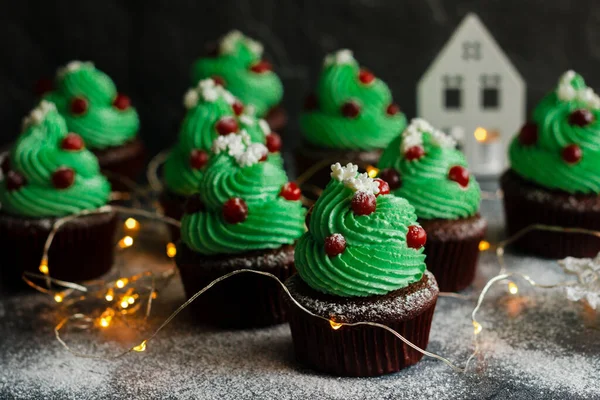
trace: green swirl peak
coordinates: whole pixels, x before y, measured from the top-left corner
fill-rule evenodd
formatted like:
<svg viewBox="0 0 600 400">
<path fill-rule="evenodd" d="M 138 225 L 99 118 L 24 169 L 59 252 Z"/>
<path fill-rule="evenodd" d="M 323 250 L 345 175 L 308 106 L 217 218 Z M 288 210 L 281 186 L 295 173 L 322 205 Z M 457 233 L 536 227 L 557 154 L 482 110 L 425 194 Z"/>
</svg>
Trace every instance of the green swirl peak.
<svg viewBox="0 0 600 400">
<path fill-rule="evenodd" d="M 265 144 L 273 137 L 278 137 L 276 133 L 272 133 L 267 122 L 248 112 L 246 107 L 230 93 L 210 78 L 199 82 L 197 86 L 190 89 L 184 96 L 184 105 L 188 110 L 180 128 L 178 141 L 170 153 L 164 168 L 164 177 L 166 185 L 171 191 L 184 196 L 188 196 L 197 192 L 207 164 L 211 156 L 211 148 L 215 139 L 222 135 L 241 133 L 248 136 L 251 142 Z M 269 162 L 282 166 L 283 161 L 278 147 L 270 146 Z"/>
<path fill-rule="evenodd" d="M 384 148 L 403 131 L 406 125 L 406 118 L 397 105 L 392 102 L 392 95 L 387 85 L 369 71 L 361 68 L 349 50 L 341 50 L 336 53 L 328 55 L 325 59 L 323 70 L 313 99 L 306 104 L 305 110 L 301 116 L 300 123 L 303 136 L 309 144 L 319 147 L 336 149 L 371 150 Z"/>
<path fill-rule="evenodd" d="M 55 90 L 46 95 L 45 99 L 54 103 L 65 120 L 69 130 L 76 132 L 83 138 L 90 149 L 103 149 L 122 145 L 134 139 L 139 131 L 139 119 L 136 110 L 130 106 L 130 101 L 128 97 L 117 92 L 115 85 L 111 78 L 103 72 L 95 68 L 91 62 L 72 61 L 58 71 L 55 84 Z"/>
<path fill-rule="evenodd" d="M 571 193 L 600 194 L 600 98 L 591 88 L 587 87 L 582 77 L 571 70 L 561 76 L 556 89 L 544 97 L 534 110 L 532 120 L 525 124 L 513 140 L 509 148 L 509 156 L 511 167 L 515 172 L 524 178 L 546 188 Z"/>
<path fill-rule="evenodd" d="M 23 131 L 11 150 L 8 163 L 3 168 L 4 178 L 0 183 L 0 203 L 2 211 L 14 215 L 33 218 L 58 217 L 69 215 L 85 210 L 95 209 L 107 203 L 111 192 L 110 184 L 100 172 L 97 159 L 92 153 L 84 148 L 84 143 L 80 136 L 68 132 L 66 122 L 57 111 L 54 104 L 42 100 L 38 107 L 33 110 L 29 116 L 24 119 Z"/>
<path fill-rule="evenodd" d="M 433 127 L 427 122 L 421 119 L 413 119 L 401 136 L 394 140 L 381 156 L 379 167 L 382 171 L 382 177 L 385 178 L 385 174 L 397 174 L 396 186 L 389 181 L 393 193 L 408 200 L 415 208 L 417 216 L 421 219 L 456 219 L 469 217 L 475 215 L 479 209 L 481 194 L 480 188 L 475 178 L 468 173 L 466 160 L 463 154 L 455 148 L 456 143 L 451 137 Z"/>
<path fill-rule="evenodd" d="M 232 31 L 223 37 L 219 43 L 218 54 L 214 57 L 208 57 L 197 60 L 192 69 L 192 79 L 194 84 L 203 79 L 210 78 L 217 80 L 244 103 L 252 106 L 258 116 L 265 116 L 270 109 L 281 102 L 283 94 L 283 86 L 278 76 L 273 72 L 270 64 L 262 59 L 263 45 L 237 31 Z"/>
<path fill-rule="evenodd" d="M 198 195 L 191 198 L 186 209 L 186 213 L 182 219 L 181 233 L 183 242 L 196 252 L 207 255 L 241 253 L 256 250 L 275 249 L 285 245 L 294 244 L 304 231 L 305 211 L 300 201 L 300 191 L 296 185 L 289 182 L 281 165 L 273 162 L 263 161 L 268 151 L 265 145 L 251 142 L 248 134 L 231 134 L 218 137 L 214 142 L 212 149 L 215 155 L 210 160 L 204 172 L 204 177 L 199 183 Z"/>
<path fill-rule="evenodd" d="M 358 167 L 349 163 L 345 168 L 338 163 L 332 166 L 332 179 L 312 209 L 308 230 L 299 240 L 295 252 L 295 264 L 301 278 L 314 289 L 321 292 L 345 297 L 379 295 L 403 288 L 421 279 L 425 269 L 423 249 L 426 236 L 423 230 L 418 224 L 414 209 L 407 201 L 392 194 L 379 193 L 379 183 L 366 175 L 357 173 Z"/>
</svg>

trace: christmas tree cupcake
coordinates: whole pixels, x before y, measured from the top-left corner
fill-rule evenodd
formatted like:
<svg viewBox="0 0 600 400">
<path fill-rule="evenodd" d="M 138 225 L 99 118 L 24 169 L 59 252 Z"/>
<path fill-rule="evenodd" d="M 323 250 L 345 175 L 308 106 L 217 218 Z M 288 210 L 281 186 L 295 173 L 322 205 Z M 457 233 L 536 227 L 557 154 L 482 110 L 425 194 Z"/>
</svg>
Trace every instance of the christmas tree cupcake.
<svg viewBox="0 0 600 400">
<path fill-rule="evenodd" d="M 585 83 L 581 76 L 569 70 L 561 77 L 555 90 L 544 97 L 534 110 L 531 121 L 527 122 L 513 140 L 509 148 L 510 169 L 501 177 L 508 235 L 511 235 L 533 224 L 600 230 L 600 98 Z M 588 235 L 558 232 L 534 231 L 521 238 L 516 244 L 520 249 L 540 256 L 552 258 L 577 257 L 594 257 L 600 250 L 600 238 Z"/>
<path fill-rule="evenodd" d="M 85 142 L 88 149 L 96 155 L 102 170 L 117 175 L 115 179 L 110 180 L 120 189 L 125 187 L 117 178 L 119 175 L 134 180 L 144 168 L 144 148 L 138 136 L 139 120 L 137 112 L 126 95 L 118 93 L 114 83 L 109 76 L 94 67 L 91 62 L 72 61 L 64 67 L 59 69 L 56 77 L 54 90 L 45 95 L 45 99 L 54 103 L 66 121 L 68 129 L 79 134 Z"/>
<path fill-rule="evenodd" d="M 111 191 L 110 184 L 100 172 L 97 158 L 86 149 L 81 136 L 68 132 L 66 124 L 52 103 L 42 101 L 24 121 L 22 133 L 15 143 L 9 155 L 2 162 L 2 180 L 0 184 L 0 249 L 3 258 L 0 270 L 4 284 L 11 285 L 19 281 L 23 271 L 39 273 L 44 244 L 55 220 L 87 210 L 93 210 L 107 204 Z M 117 218 L 113 212 L 79 218 L 65 225 L 56 236 L 49 254 L 48 264 L 50 277 L 70 281 L 84 280 L 98 277 L 109 270 L 112 264 L 113 242 Z"/>
<path fill-rule="evenodd" d="M 266 120 L 256 119 L 253 115 L 246 113 L 247 107 L 212 79 L 207 79 L 199 82 L 197 86 L 190 89 L 184 97 L 184 105 L 188 111 L 181 125 L 178 141 L 169 155 L 164 168 L 164 179 L 166 188 L 161 197 L 161 201 L 165 214 L 176 219 L 181 218 L 187 198 L 200 190 L 200 183 L 204 174 L 204 170 L 211 156 L 211 147 L 216 137 L 244 132 L 252 142 L 265 144 L 269 150 L 268 161 L 282 166 L 282 158 L 279 152 L 281 145 L 281 140 L 278 134 L 272 133 Z"/>
<path fill-rule="evenodd" d="M 251 142 L 249 135 L 243 132 L 218 137 L 214 142 L 212 150 L 215 155 L 210 160 L 199 183 L 199 193 L 189 199 L 182 221 L 180 241 L 176 261 L 188 298 L 213 280 L 235 270 L 246 268 L 272 273 L 283 281 L 294 273 L 294 245 L 305 229 L 304 221 L 305 213 L 300 201 L 301 193 L 295 184 L 288 182 L 285 172 L 279 164 L 265 160 L 268 152 L 265 145 Z M 241 274 L 223 281 L 192 303 L 200 321 L 224 327 L 245 328 L 269 325 L 284 322 L 285 318 L 281 302 L 278 284 L 269 278 L 257 275 Z"/>
<path fill-rule="evenodd" d="M 470 285 L 474 279 L 479 252 L 479 243 L 484 237 L 487 225 L 484 219 L 478 214 L 481 195 L 480 188 L 474 177 L 470 176 L 464 155 L 455 148 L 456 144 L 451 137 L 433 127 L 423 119 L 413 119 L 402 135 L 392 142 L 382 155 L 379 165 L 381 169 L 379 177 L 387 183 L 394 194 L 407 199 L 414 208 L 420 223 L 427 233 L 428 241 L 425 247 L 427 268 L 434 274 L 442 291 L 459 291 Z"/>
<path fill-rule="evenodd" d="M 397 105 L 392 102 L 392 95 L 387 85 L 368 70 L 361 68 L 349 50 L 341 50 L 327 56 L 315 93 L 307 98 L 304 111 L 300 119 L 303 141 L 296 154 L 298 172 L 302 173 L 316 164 L 328 159 L 340 160 L 341 163 L 352 162 L 362 167 L 369 164 L 376 164 L 383 149 L 405 129 L 406 118 Z M 315 175 L 311 182 L 323 188 L 328 181 L 328 174 Z"/>
<path fill-rule="evenodd" d="M 295 300 L 311 312 L 329 320 L 329 322 L 309 315 L 290 302 L 290 324 L 297 359 L 308 367 L 334 375 L 349 376 L 373 376 L 395 372 L 420 360 L 423 354 L 412 349 L 384 329 L 367 326 L 340 326 L 339 323 L 374 322 L 388 326 L 422 349 L 426 349 L 434 310 L 439 290 L 433 275 L 426 270 L 423 248 L 427 239 L 425 231 L 419 226 L 414 209 L 407 201 L 390 194 L 385 183 L 357 173 L 358 166 L 350 164 L 343 168 L 339 163 L 332 166 L 331 181 L 313 207 L 308 224 L 309 231 L 299 239 L 296 249 L 295 260 L 298 274 L 287 281 L 286 285 Z"/>
<path fill-rule="evenodd" d="M 283 87 L 280 79 L 273 71 L 272 65 L 267 61 L 263 59 L 263 45 L 235 30 L 222 37 L 215 50 L 208 56 L 197 60 L 192 67 L 192 85 L 203 79 L 211 78 L 224 87 L 243 102 L 249 106 L 258 117 L 266 119 L 269 124 L 275 131 L 282 132 L 287 122 L 287 114 L 281 105 L 283 94 Z"/>
</svg>

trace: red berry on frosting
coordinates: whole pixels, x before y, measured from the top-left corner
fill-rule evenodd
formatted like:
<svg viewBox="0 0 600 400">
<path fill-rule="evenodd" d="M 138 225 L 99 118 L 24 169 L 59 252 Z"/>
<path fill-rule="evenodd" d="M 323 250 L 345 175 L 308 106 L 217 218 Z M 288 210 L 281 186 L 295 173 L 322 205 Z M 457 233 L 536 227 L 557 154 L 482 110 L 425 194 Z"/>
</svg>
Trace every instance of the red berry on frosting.
<svg viewBox="0 0 600 400">
<path fill-rule="evenodd" d="M 11 169 L 10 162 L 10 158 L 7 153 L 3 158 L 1 163 L 0 165 L 0 169 L 5 176 Z"/>
<path fill-rule="evenodd" d="M 113 102 L 113 106 L 119 110 L 123 111 L 128 109 L 131 105 L 131 101 L 129 97 L 123 94 L 119 93 L 118 93 Z"/>
<path fill-rule="evenodd" d="M 190 160 L 189 158 L 190 165 L 192 169 L 200 169 L 204 167 L 208 161 L 208 155 L 205 151 L 197 149 L 193 149 L 190 153 Z"/>
<path fill-rule="evenodd" d="M 277 133 L 273 132 L 266 136 L 266 146 L 271 153 L 280 151 L 282 144 L 281 138 Z"/>
<path fill-rule="evenodd" d="M 238 116 L 242 114 L 244 110 L 244 106 L 240 101 L 236 100 L 235 100 L 232 105 L 232 108 L 235 114 Z"/>
<path fill-rule="evenodd" d="M 579 109 L 572 112 L 569 116 L 569 124 L 578 126 L 583 127 L 588 125 L 594 122 L 595 118 L 594 114 L 590 111 L 586 109 Z"/>
<path fill-rule="evenodd" d="M 35 84 L 34 89 L 35 93 L 37 96 L 41 96 L 53 90 L 54 89 L 54 85 L 52 80 L 48 78 L 40 78 Z"/>
<path fill-rule="evenodd" d="M 70 106 L 70 110 L 72 114 L 77 115 L 81 115 L 87 112 L 88 107 L 88 103 L 86 99 L 82 97 L 74 97 L 71 101 Z"/>
<path fill-rule="evenodd" d="M 425 154 L 423 147 L 419 146 L 413 146 L 409 148 L 408 148 L 405 153 L 404 155 L 406 159 L 410 161 L 417 160 L 423 157 Z"/>
<path fill-rule="evenodd" d="M 52 174 L 52 182 L 54 187 L 58 189 L 65 189 L 70 187 L 74 183 L 75 177 L 75 173 L 73 169 L 65 167 L 61 167 Z"/>
<path fill-rule="evenodd" d="M 264 73 L 272 70 L 272 66 L 268 61 L 262 60 L 252 65 L 250 69 L 252 72 L 259 73 Z"/>
<path fill-rule="evenodd" d="M 573 144 L 566 146 L 562 151 L 562 157 L 564 161 L 570 164 L 574 164 L 579 162 L 582 158 L 583 154 L 581 149 L 578 145 L 574 144 Z"/>
<path fill-rule="evenodd" d="M 523 125 L 520 131 L 518 138 L 521 145 L 530 146 L 536 144 L 538 139 L 538 128 L 536 123 L 532 122 L 528 122 Z"/>
<path fill-rule="evenodd" d="M 259 162 L 263 162 L 267 160 L 268 158 L 268 154 L 264 154 L 259 160 Z"/>
<path fill-rule="evenodd" d="M 236 120 L 232 117 L 223 117 L 217 121 L 215 127 L 219 135 L 227 135 L 238 131 L 238 125 Z"/>
<path fill-rule="evenodd" d="M 469 183 L 469 179 L 470 175 L 468 170 L 462 166 L 457 165 L 450 168 L 448 174 L 448 178 L 453 181 L 457 182 L 461 187 L 467 187 Z"/>
<path fill-rule="evenodd" d="M 82 138 L 78 134 L 74 133 L 68 133 L 65 138 L 61 142 L 61 149 L 69 151 L 78 151 L 84 149 L 84 142 Z"/>
<path fill-rule="evenodd" d="M 420 226 L 416 225 L 412 225 L 408 227 L 408 231 L 406 237 L 408 247 L 411 248 L 418 249 L 422 247 L 426 244 L 427 236 L 426 231 Z"/>
<path fill-rule="evenodd" d="M 284 198 L 288 200 L 295 201 L 300 199 L 301 197 L 301 191 L 297 184 L 293 182 L 289 182 L 284 185 L 283 186 L 281 190 L 279 195 Z"/>
<path fill-rule="evenodd" d="M 386 111 L 386 113 L 391 116 L 398 114 L 400 111 L 400 107 L 395 103 L 391 103 L 387 106 Z"/>
<path fill-rule="evenodd" d="M 387 168 L 382 170 L 379 174 L 379 178 L 386 182 L 387 182 L 390 190 L 394 190 L 398 189 L 401 185 L 401 178 L 399 173 L 395 169 L 391 168 Z"/>
<path fill-rule="evenodd" d="M 379 188 L 379 192 L 377 195 L 377 196 L 381 195 L 385 195 L 390 194 L 390 187 L 388 183 L 384 180 L 380 178 L 377 178 L 373 180 L 378 184 Z"/>
<path fill-rule="evenodd" d="M 224 203 L 222 211 L 225 221 L 231 224 L 236 224 L 242 222 L 246 220 L 248 215 L 248 207 L 245 201 L 240 198 L 232 198 Z"/>
<path fill-rule="evenodd" d="M 23 186 L 25 186 L 27 182 L 25 178 L 22 175 L 15 171 L 8 171 L 6 175 L 5 181 L 6 187 L 8 191 L 14 191 L 19 189 Z"/>
<path fill-rule="evenodd" d="M 354 101 L 348 101 L 343 104 L 341 108 L 342 115 L 349 118 L 354 118 L 358 116 L 360 112 L 360 106 Z"/>
<path fill-rule="evenodd" d="M 303 110 L 310 111 L 318 109 L 318 99 L 316 95 L 317 94 L 311 93 L 305 98 Z"/>
<path fill-rule="evenodd" d="M 210 78 L 216 83 L 214 84 L 224 87 L 226 86 L 226 82 L 223 77 L 222 77 L 218 75 L 214 75 Z"/>
<path fill-rule="evenodd" d="M 201 200 L 199 195 L 197 194 L 193 194 L 195 195 L 190 196 L 187 200 L 184 207 L 186 215 L 187 214 L 193 214 L 204 211 L 205 209 L 204 205 Z"/>
<path fill-rule="evenodd" d="M 339 232 L 325 238 L 324 247 L 325 251 L 328 256 L 333 257 L 338 255 L 344 252 L 346 248 L 346 240 L 343 235 L 339 234 Z"/>
<path fill-rule="evenodd" d="M 361 191 L 357 191 L 354 195 L 351 201 L 351 207 L 355 215 L 369 215 L 374 212 L 375 212 L 377 204 L 377 200 L 374 194 Z"/>
<path fill-rule="evenodd" d="M 359 80 L 364 84 L 368 84 L 372 83 L 375 79 L 375 77 L 373 73 L 365 69 L 361 69 L 359 73 Z"/>
</svg>

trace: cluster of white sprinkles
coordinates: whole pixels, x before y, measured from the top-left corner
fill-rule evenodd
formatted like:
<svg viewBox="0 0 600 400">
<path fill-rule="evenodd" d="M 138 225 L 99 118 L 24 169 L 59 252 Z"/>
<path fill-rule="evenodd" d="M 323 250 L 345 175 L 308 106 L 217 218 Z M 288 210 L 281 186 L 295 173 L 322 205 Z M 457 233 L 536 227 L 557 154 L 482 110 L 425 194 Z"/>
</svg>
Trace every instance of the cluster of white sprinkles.
<svg viewBox="0 0 600 400">
<path fill-rule="evenodd" d="M 589 108 L 600 109 L 600 97 L 596 94 L 592 88 L 586 87 L 579 89 L 575 89 L 572 84 L 573 79 L 577 76 L 573 70 L 569 70 L 562 75 L 560 79 L 556 90 L 556 94 L 559 99 L 563 101 L 568 101 L 577 100 L 585 103 Z"/>
<path fill-rule="evenodd" d="M 249 135 L 245 130 L 241 130 L 239 134 L 231 134 L 217 137 L 214 141 L 212 147 L 212 152 L 215 154 L 219 154 L 222 152 L 227 152 L 227 154 L 234 158 L 238 164 L 243 167 L 251 166 L 257 163 L 268 154 L 268 149 L 264 144 L 258 143 L 252 143 Z"/>
<path fill-rule="evenodd" d="M 209 78 L 209 79 L 200 80 L 197 86 L 189 89 L 184 96 L 183 103 L 186 108 L 189 109 L 193 108 L 198 105 L 200 99 L 205 102 L 215 102 L 221 97 L 230 105 L 236 101 L 235 97 L 221 86 L 216 84 L 214 80 Z"/>
<path fill-rule="evenodd" d="M 219 50 L 220 54 L 230 54 L 235 52 L 236 46 L 237 43 L 242 42 L 245 44 L 252 53 L 261 58 L 263 51 L 263 45 L 259 42 L 252 39 L 244 35 L 238 30 L 233 30 L 228 33 L 224 36 L 222 38 L 219 45 Z"/>
<path fill-rule="evenodd" d="M 64 66 L 57 69 L 57 78 L 61 79 L 68 74 L 77 71 L 82 68 L 94 68 L 93 62 L 88 61 L 84 62 L 76 60 L 70 62 Z"/>
<path fill-rule="evenodd" d="M 32 110 L 29 115 L 24 118 L 22 122 L 22 131 L 33 125 L 38 125 L 42 123 L 49 111 L 56 111 L 56 107 L 54 103 L 49 102 L 45 100 L 42 100 L 37 107 Z"/>
<path fill-rule="evenodd" d="M 327 67 L 332 65 L 336 65 L 351 64 L 355 63 L 356 61 L 351 50 L 347 49 L 341 49 L 334 53 L 328 54 L 324 59 L 324 66 Z"/>
<path fill-rule="evenodd" d="M 425 120 L 420 118 L 414 118 L 402 134 L 400 149 L 403 154 L 409 149 L 416 146 L 421 147 L 423 146 L 423 134 L 427 133 L 431 135 L 431 139 L 433 144 L 439 147 L 454 148 L 456 145 L 456 141 L 450 136 L 440 130 L 433 128 L 433 126 Z"/>
<path fill-rule="evenodd" d="M 354 192 L 363 192 L 371 194 L 379 194 L 379 184 L 369 177 L 367 173 L 358 174 L 358 166 L 349 162 L 344 168 L 339 162 L 331 165 L 331 177 L 343 183 L 343 184 Z"/>
</svg>

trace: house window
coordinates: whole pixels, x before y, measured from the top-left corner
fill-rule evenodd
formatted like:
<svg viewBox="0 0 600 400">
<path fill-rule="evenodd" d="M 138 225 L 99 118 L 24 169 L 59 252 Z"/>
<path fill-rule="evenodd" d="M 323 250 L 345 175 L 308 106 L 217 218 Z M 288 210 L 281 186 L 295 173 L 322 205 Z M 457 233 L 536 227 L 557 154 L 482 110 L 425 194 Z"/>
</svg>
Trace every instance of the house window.
<svg viewBox="0 0 600 400">
<path fill-rule="evenodd" d="M 499 75 L 482 75 L 480 85 L 481 83 L 481 91 L 480 98 L 481 108 L 485 110 L 496 110 L 500 108 L 500 80 L 501 80 Z"/>
<path fill-rule="evenodd" d="M 449 75 L 443 76 L 443 104 L 446 110 L 460 110 L 462 107 L 463 96 L 462 92 L 462 88 L 463 78 L 458 75 L 453 76 Z"/>
</svg>

